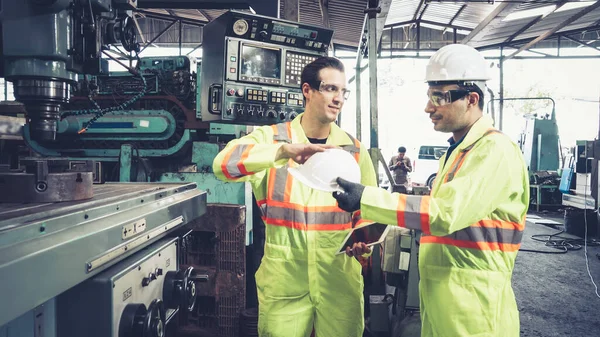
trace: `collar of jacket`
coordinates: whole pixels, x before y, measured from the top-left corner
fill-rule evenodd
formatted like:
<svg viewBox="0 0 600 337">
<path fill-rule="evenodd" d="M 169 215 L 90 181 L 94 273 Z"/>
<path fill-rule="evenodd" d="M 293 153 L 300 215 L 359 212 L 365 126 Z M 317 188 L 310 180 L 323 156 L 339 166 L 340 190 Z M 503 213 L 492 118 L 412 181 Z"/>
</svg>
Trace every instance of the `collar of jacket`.
<svg viewBox="0 0 600 337">
<path fill-rule="evenodd" d="M 331 124 L 330 133 L 327 140 L 327 144 L 337 145 L 341 146 L 348 145 L 354 145 L 353 141 L 345 131 L 341 129 L 338 125 L 332 122 Z M 300 122 L 302 117 L 304 113 L 300 113 L 291 123 L 292 132 L 295 134 L 297 138 L 296 142 L 301 143 L 310 143 L 304 131 Z"/>
<path fill-rule="evenodd" d="M 485 132 L 489 130 L 494 128 L 493 122 L 492 118 L 488 115 L 484 115 L 479 119 L 475 123 L 468 132 L 464 139 L 458 146 L 454 151 L 458 152 L 470 146 L 484 136 Z"/>
</svg>

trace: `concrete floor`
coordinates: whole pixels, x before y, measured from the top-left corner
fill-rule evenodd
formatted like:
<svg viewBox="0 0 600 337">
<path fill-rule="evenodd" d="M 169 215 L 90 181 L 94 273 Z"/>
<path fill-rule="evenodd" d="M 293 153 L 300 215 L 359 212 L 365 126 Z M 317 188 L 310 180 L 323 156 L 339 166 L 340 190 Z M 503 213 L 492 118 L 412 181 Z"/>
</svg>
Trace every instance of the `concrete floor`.
<svg viewBox="0 0 600 337">
<path fill-rule="evenodd" d="M 600 336 L 600 298 L 596 296 L 596 290 L 587 272 L 584 248 L 580 250 L 570 251 L 565 254 L 544 254 L 525 252 L 520 252 L 517 258 L 513 276 L 513 285 L 520 313 L 522 337 L 594 336 Z M 521 249 L 546 250 L 553 250 L 545 247 L 544 243 L 535 241 L 530 236 L 537 234 L 549 234 L 556 233 L 562 226 L 551 227 L 528 221 L 524 233 Z M 600 246 L 588 247 L 587 253 L 590 272 L 594 279 L 596 285 L 600 286 L 600 259 L 595 255 L 600 253 Z M 561 213 L 537 214 L 545 219 L 553 220 L 562 223 Z M 570 235 L 563 235 L 569 237 L 578 238 Z"/>
</svg>

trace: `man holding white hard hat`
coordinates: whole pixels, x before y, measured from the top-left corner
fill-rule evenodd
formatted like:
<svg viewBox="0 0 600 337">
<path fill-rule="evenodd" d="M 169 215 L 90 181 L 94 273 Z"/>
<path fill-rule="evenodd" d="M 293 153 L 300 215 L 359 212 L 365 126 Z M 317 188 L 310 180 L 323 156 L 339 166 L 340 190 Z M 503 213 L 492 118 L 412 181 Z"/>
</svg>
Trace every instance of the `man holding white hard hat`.
<svg viewBox="0 0 600 337">
<path fill-rule="evenodd" d="M 333 179 L 337 176 L 344 175 L 358 183 L 376 187 L 377 181 L 369 154 L 361 143 L 338 127 L 335 122 L 349 93 L 343 64 L 336 58 L 322 57 L 305 66 L 301 76 L 302 90 L 305 100 L 305 111 L 291 122 L 261 127 L 248 135 L 230 142 L 214 160 L 213 169 L 218 178 L 228 181 L 247 181 L 251 183 L 266 226 L 264 255 L 256 275 L 259 306 L 259 335 L 274 337 L 307 337 L 314 330 L 317 336 L 361 337 L 363 333 L 363 283 L 360 263 L 354 258 L 336 252 L 349 230 L 360 222 L 360 212 L 349 213 L 340 209 L 330 192 L 338 188 Z"/>
</svg>

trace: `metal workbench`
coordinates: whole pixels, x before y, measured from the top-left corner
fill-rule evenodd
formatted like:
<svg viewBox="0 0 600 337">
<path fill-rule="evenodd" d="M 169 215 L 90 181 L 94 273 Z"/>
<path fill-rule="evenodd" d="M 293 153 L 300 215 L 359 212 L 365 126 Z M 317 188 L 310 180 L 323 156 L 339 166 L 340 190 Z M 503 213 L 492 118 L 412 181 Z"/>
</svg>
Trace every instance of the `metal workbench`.
<svg viewBox="0 0 600 337">
<path fill-rule="evenodd" d="M 108 183 L 94 186 L 94 197 L 90 200 L 56 203 L 0 204 L 0 298 L 3 305 L 0 309 L 0 326 L 54 297 L 130 255 L 187 223 L 198 218 L 206 212 L 206 192 L 198 190 L 195 183 Z"/>
</svg>

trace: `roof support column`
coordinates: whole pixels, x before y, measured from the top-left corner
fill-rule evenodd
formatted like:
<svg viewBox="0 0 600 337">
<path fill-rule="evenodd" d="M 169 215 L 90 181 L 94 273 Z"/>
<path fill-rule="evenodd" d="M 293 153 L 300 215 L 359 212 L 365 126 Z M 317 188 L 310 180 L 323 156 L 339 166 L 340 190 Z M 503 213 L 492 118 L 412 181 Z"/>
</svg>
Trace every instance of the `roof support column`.
<svg viewBox="0 0 600 337">
<path fill-rule="evenodd" d="M 499 114 L 497 124 L 499 130 L 502 131 L 503 127 L 503 116 L 504 94 L 504 62 L 503 47 L 501 47 L 500 50 L 499 69 L 500 73 L 499 84 Z"/>
</svg>

